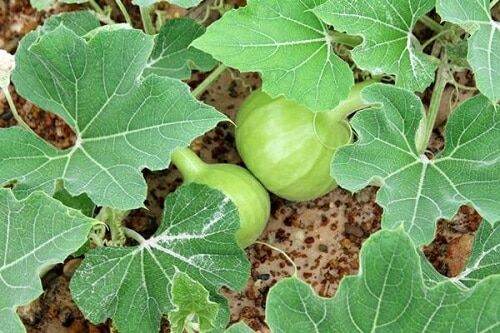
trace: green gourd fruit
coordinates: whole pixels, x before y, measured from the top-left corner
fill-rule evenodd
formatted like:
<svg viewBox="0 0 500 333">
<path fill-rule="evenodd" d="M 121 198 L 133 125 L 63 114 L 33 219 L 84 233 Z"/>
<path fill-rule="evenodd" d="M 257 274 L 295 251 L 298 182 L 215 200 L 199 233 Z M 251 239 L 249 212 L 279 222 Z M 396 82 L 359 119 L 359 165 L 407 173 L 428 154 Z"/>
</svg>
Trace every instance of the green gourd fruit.
<svg viewBox="0 0 500 333">
<path fill-rule="evenodd" d="M 373 81 L 367 81 L 354 86 L 348 98 L 336 108 L 330 111 L 315 113 L 294 101 L 288 100 L 282 97 L 273 98 L 261 91 L 256 91 L 249 96 L 242 106 L 237 116 L 236 141 L 237 148 L 246 166 L 261 183 L 271 192 L 290 201 L 306 201 L 320 197 L 331 191 L 337 185 L 330 174 L 331 160 L 337 148 L 352 142 L 352 132 L 346 117 L 353 112 L 365 106 L 359 92 Z"/>
<path fill-rule="evenodd" d="M 240 227 L 236 234 L 236 239 L 240 247 L 244 248 L 254 243 L 264 230 L 270 215 L 270 200 L 269 195 L 265 188 L 245 169 L 239 166 L 231 164 L 208 164 L 201 160 L 194 152 L 187 148 L 179 148 L 172 155 L 172 162 L 178 168 L 182 175 L 184 182 L 188 183 L 192 182 L 205 185 L 218 190 L 225 194 L 235 205 L 238 209 L 240 220 Z"/>
</svg>

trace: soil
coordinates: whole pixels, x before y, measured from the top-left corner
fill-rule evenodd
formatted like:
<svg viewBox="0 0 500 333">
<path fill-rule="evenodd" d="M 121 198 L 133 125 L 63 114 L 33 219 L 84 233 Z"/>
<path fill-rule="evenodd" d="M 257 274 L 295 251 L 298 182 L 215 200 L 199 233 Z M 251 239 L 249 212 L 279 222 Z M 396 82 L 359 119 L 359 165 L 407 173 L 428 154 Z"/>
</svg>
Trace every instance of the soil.
<svg viewBox="0 0 500 333">
<path fill-rule="evenodd" d="M 357 274 L 359 266 L 359 251 L 364 241 L 374 232 L 380 229 L 382 210 L 375 202 L 377 187 L 368 187 L 355 195 L 338 188 L 323 197 L 310 202 L 294 203 L 272 196 L 272 214 L 267 228 L 259 240 L 284 250 L 298 266 L 298 276 L 310 283 L 321 296 L 333 296 L 343 275 Z M 29 332 L 111 332 L 110 322 L 97 326 L 88 323 L 72 301 L 68 286 L 71 276 L 82 259 L 75 258 L 55 267 L 43 277 L 44 294 L 29 305 L 21 307 L 18 312 Z M 268 331 L 264 321 L 265 299 L 270 287 L 282 278 L 290 275 L 293 271 L 291 264 L 281 255 L 264 245 L 256 244 L 246 250 L 252 265 L 251 277 L 244 291 L 239 293 L 223 291 L 230 301 L 232 322 L 243 320 L 255 330 Z M 435 240 L 423 249 L 427 257 L 438 271 L 447 276 L 457 275 L 463 267 L 470 253 L 474 235 L 482 219 L 472 208 L 464 206 L 451 221 L 440 221 Z M 126 224 L 146 237 L 153 234 L 161 220 L 164 198 L 181 183 L 180 175 L 174 167 L 155 172 L 143 171 L 150 188 L 145 209 L 133 211 L 126 220 Z M 14 52 L 19 39 L 28 32 L 36 28 L 48 16 L 58 12 L 78 9 L 80 6 L 57 6 L 47 12 L 37 12 L 29 6 L 29 0 L 0 1 L 0 47 Z M 234 119 L 240 105 L 250 92 L 260 87 L 260 77 L 254 73 L 242 74 L 232 70 L 226 73 L 204 93 L 201 99 Z M 26 122 L 41 136 L 59 148 L 67 148 L 74 143 L 74 133 L 61 119 L 42 110 L 18 96 L 12 91 L 16 105 Z M 213 130 L 195 141 L 191 147 L 207 162 L 233 163 L 243 165 L 234 146 L 234 128 L 228 123 L 222 123 Z M 457 95 L 448 87 L 440 112 L 438 124 L 429 149 L 434 153 L 443 148 L 443 125 L 453 106 L 470 96 L 470 92 Z M 159 8 L 168 18 L 186 15 L 193 17 L 204 17 L 205 8 L 188 11 L 163 3 Z M 0 94 L 0 127 L 13 126 L 15 122 L 2 94 Z M 464 85 L 474 86 L 472 75 L 466 71 L 457 76 L 457 80 Z M 135 22 L 140 26 L 139 12 L 125 0 Z M 206 75 L 197 73 L 189 83 L 194 88 Z M 113 19 L 120 21 L 119 11 L 114 10 Z M 430 92 L 423 94 L 423 101 L 428 103 Z M 168 332 L 168 323 L 162 324 L 162 331 Z M 232 5 L 242 5 L 244 1 L 231 1 Z M 114 3 L 101 0 L 101 4 Z M 207 0 L 205 7 L 212 2 Z"/>
</svg>

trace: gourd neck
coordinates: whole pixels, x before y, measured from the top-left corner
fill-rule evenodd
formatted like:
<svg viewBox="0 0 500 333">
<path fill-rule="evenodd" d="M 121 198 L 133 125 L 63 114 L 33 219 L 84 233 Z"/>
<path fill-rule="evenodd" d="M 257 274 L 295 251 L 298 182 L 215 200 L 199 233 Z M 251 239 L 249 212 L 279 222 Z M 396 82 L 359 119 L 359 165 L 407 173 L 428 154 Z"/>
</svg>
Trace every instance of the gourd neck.
<svg viewBox="0 0 500 333">
<path fill-rule="evenodd" d="M 367 107 L 367 103 L 363 99 L 361 93 L 364 88 L 377 82 L 379 82 L 373 79 L 361 82 L 354 85 L 349 94 L 347 99 L 343 101 L 335 108 L 327 113 L 329 118 L 331 121 L 342 122 L 346 121 L 349 116 L 353 113 Z"/>
<path fill-rule="evenodd" d="M 182 147 L 175 150 L 172 154 L 171 158 L 172 162 L 177 168 L 180 172 L 185 182 L 190 182 L 194 180 L 204 169 L 206 165 L 193 151 L 186 147 Z"/>
</svg>

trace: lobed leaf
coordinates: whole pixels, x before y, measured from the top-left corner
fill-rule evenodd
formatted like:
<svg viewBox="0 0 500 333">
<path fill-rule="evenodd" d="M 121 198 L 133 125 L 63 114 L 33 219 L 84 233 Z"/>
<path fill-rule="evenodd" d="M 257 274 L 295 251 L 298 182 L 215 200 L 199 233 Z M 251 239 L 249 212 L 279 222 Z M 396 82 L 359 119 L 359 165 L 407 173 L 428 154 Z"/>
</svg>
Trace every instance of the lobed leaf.
<svg viewBox="0 0 500 333">
<path fill-rule="evenodd" d="M 269 292 L 266 309 L 267 321 L 273 333 L 282 332 L 292 333 L 307 332 L 493 332 L 500 324 L 500 311 L 497 304 L 500 294 L 500 275 L 493 275 L 483 280 L 470 289 L 461 289 L 447 278 L 429 288 L 424 282 L 420 259 L 413 243 L 403 229 L 383 230 L 371 236 L 365 243 L 361 251 L 361 268 L 357 276 L 350 276 L 343 279 L 335 296 L 330 299 L 320 297 L 315 294 L 312 288 L 295 277 L 286 279 L 275 285 Z"/>
<path fill-rule="evenodd" d="M 500 23 L 494 20 L 490 12 L 490 0 L 484 0 L 466 1 L 458 0 L 437 0 L 436 9 L 442 19 L 459 25 L 472 34 L 468 41 L 468 60 L 476 76 L 476 82 L 478 89 L 494 103 L 498 103 L 500 99 L 500 86 L 497 84 L 500 79 Z"/>
<path fill-rule="evenodd" d="M 61 262 L 85 243 L 94 221 L 75 210 L 65 207 L 58 201 L 40 192 L 34 193 L 22 201 L 18 201 L 9 189 L 0 189 L 0 320 L 1 324 L 0 331 L 12 333 L 25 332 L 24 326 L 16 313 L 16 308 L 21 305 L 25 305 L 43 293 L 40 277 L 55 264 Z"/>
<path fill-rule="evenodd" d="M 91 31 L 65 23 L 78 14 L 62 14 L 46 23 L 44 27 L 28 35 L 21 41 L 16 56 L 16 67 L 12 79 L 20 95 L 46 110 L 62 117 L 73 129 L 77 136 L 76 144 L 70 149 L 58 150 L 30 132 L 18 127 L 0 130 L 0 144 L 7 149 L 0 150 L 0 184 L 12 181 L 18 181 L 14 191 L 21 199 L 37 189 L 53 195 L 56 181 L 62 180 L 67 191 L 73 196 L 85 193 L 98 205 L 125 210 L 141 207 L 146 196 L 146 184 L 140 171 L 145 168 L 153 170 L 163 169 L 170 163 L 170 153 L 178 147 L 187 145 L 196 137 L 207 131 L 226 118 L 214 109 L 199 102 L 191 96 L 188 86 L 178 80 L 150 75 L 146 78 L 141 77 L 153 49 L 153 37 L 137 30 L 115 26 L 111 29 L 98 28 Z"/>
<path fill-rule="evenodd" d="M 234 324 L 228 328 L 225 332 L 226 333 L 255 333 L 255 331 L 254 331 L 243 322 L 239 322 L 235 324 Z"/>
<path fill-rule="evenodd" d="M 433 58 L 423 53 L 419 42 L 412 32 L 417 20 L 434 8 L 435 0 L 333 0 L 329 0 L 313 10 L 322 20 L 339 30 L 344 31 L 350 34 L 361 35 L 364 39 L 364 43 L 355 48 L 351 52 L 353 59 L 360 68 L 368 70 L 377 75 L 388 73 L 396 76 L 396 85 L 414 91 L 424 91 L 434 80 L 434 75 L 437 65 Z"/>
<path fill-rule="evenodd" d="M 74 300 L 88 319 L 94 323 L 103 323 L 110 317 L 119 332 L 155 332 L 159 330 L 162 315 L 175 310 L 175 301 L 170 293 L 174 276 L 180 272 L 185 273 L 191 279 L 201 284 L 209 291 L 212 298 L 221 298 L 218 294 L 219 287 L 226 286 L 232 289 L 242 289 L 248 280 L 250 265 L 243 251 L 237 245 L 234 234 L 239 226 L 238 212 L 233 203 L 221 193 L 205 186 L 192 183 L 180 188 L 166 199 L 166 211 L 161 225 L 155 235 L 138 246 L 121 248 L 98 248 L 89 252 L 73 278 L 70 286 Z"/>
<path fill-rule="evenodd" d="M 208 53 L 225 64 L 243 71 L 257 71 L 262 74 L 263 90 L 273 97 L 281 95 L 298 102 L 316 111 L 332 109 L 345 99 L 354 83 L 352 73 L 348 65 L 333 52 L 328 29 L 311 10 L 325 0 L 249 0 L 246 7 L 228 12 L 219 20 L 209 26 L 205 34 L 193 42 L 193 46 Z"/>
<path fill-rule="evenodd" d="M 170 77 L 184 80 L 191 77 L 191 70 L 196 69 L 203 71 L 210 71 L 217 63 L 211 56 L 195 48 L 190 46 L 193 41 L 205 32 L 205 28 L 194 20 L 189 18 L 170 19 L 163 25 L 155 39 L 155 44 L 149 60 L 144 72 L 145 77 L 151 73 L 160 76 Z"/>
<path fill-rule="evenodd" d="M 359 137 L 358 142 L 339 148 L 333 159 L 331 172 L 339 185 L 351 191 L 357 191 L 369 185 L 377 185 L 381 187 L 377 195 L 377 201 L 384 209 L 381 227 L 393 229 L 402 224 L 417 246 L 429 243 L 434 237 L 436 221 L 441 218 L 451 219 L 461 205 L 470 204 L 488 221 L 500 221 L 500 204 L 498 193 L 500 186 L 500 148 L 498 144 L 500 137 L 500 122 L 499 109 L 483 96 L 477 96 L 468 100 L 455 110 L 450 117 L 446 129 L 446 148 L 431 160 L 423 154 L 419 155 L 415 143 L 416 134 L 424 114 L 421 102 L 412 92 L 380 83 L 365 89 L 362 94 L 366 102 L 377 105 L 355 115 L 350 123 Z"/>
</svg>

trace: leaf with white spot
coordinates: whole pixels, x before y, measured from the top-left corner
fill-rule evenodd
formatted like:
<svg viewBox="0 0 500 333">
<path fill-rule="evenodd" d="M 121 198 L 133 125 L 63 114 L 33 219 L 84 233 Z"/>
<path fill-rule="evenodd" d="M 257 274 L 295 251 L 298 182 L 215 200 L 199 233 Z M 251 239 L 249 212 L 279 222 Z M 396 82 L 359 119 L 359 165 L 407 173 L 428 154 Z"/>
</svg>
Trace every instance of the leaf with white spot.
<svg viewBox="0 0 500 333">
<path fill-rule="evenodd" d="M 416 148 L 415 137 L 424 113 L 422 104 L 415 94 L 403 89 L 383 84 L 375 84 L 365 89 L 361 94 L 367 103 L 377 105 L 355 115 L 350 123 L 359 137 L 357 142 L 338 149 L 333 159 L 331 172 L 339 185 L 351 191 L 358 191 L 369 185 L 380 185 L 376 200 L 384 208 L 382 228 L 395 228 L 402 224 L 417 246 L 429 243 L 434 237 L 437 220 L 441 218 L 451 219 L 461 205 L 470 204 L 488 221 L 500 221 L 500 144 L 500 109 L 496 107 L 484 96 L 477 96 L 466 101 L 453 112 L 446 126 L 446 148 L 431 160 L 424 155 L 419 155 Z"/>
<path fill-rule="evenodd" d="M 351 52 L 353 59 L 360 68 L 370 71 L 375 74 L 382 74 L 386 73 L 396 75 L 396 85 L 414 91 L 424 91 L 434 80 L 434 73 L 437 67 L 437 61 L 431 57 L 423 53 L 419 42 L 412 32 L 417 20 L 434 8 L 435 0 L 329 0 L 314 10 L 317 15 L 327 23 L 332 25 L 336 29 L 351 34 L 363 36 L 364 42 Z"/>
<path fill-rule="evenodd" d="M 16 307 L 29 303 L 43 293 L 40 276 L 57 263 L 61 262 L 85 243 L 94 221 L 75 210 L 65 207 L 58 201 L 49 197 L 45 194 L 38 192 L 21 201 L 16 200 L 10 190 L 0 188 L 0 321 L 1 325 L 0 332 L 11 333 L 25 332 L 25 328 L 16 313 Z"/>
<path fill-rule="evenodd" d="M 206 72 L 212 70 L 217 63 L 211 56 L 191 46 L 192 41 L 199 37 L 205 32 L 205 28 L 194 20 L 189 18 L 170 19 L 163 25 L 155 39 L 155 45 L 150 58 L 144 72 L 147 75 L 152 73 L 157 75 L 181 79 L 187 79 L 191 77 L 191 71 L 195 69 Z"/>
<path fill-rule="evenodd" d="M 67 191 L 74 197 L 85 192 L 95 204 L 124 210 L 141 207 L 146 197 L 147 187 L 141 169 L 157 170 L 166 168 L 170 161 L 171 152 L 179 147 L 187 145 L 194 139 L 227 118 L 212 108 L 197 101 L 191 94 L 187 85 L 178 80 L 150 75 L 146 78 L 141 77 L 153 49 L 153 37 L 138 30 L 128 28 L 98 29 L 89 32 L 66 23 L 73 14 L 62 14 L 57 26 L 50 21 L 43 27 L 23 38 L 16 54 L 16 68 L 11 78 L 19 94 L 45 110 L 61 116 L 76 133 L 77 139 L 75 146 L 64 151 L 55 148 L 30 132 L 18 127 L 0 130 L 0 145 L 4 148 L 0 152 L 0 184 L 16 181 L 15 194 L 21 198 L 36 190 L 40 190 L 53 195 L 56 181 L 62 180 Z"/>
<path fill-rule="evenodd" d="M 166 199 L 166 209 L 162 223 L 154 236 L 136 247 L 110 248 L 101 248 L 90 251 L 76 272 L 70 286 L 74 300 L 88 319 L 94 323 L 103 323 L 110 317 L 118 331 L 123 333 L 148 332 L 158 332 L 162 315 L 174 310 L 175 305 L 171 295 L 172 281 L 176 272 L 182 272 L 205 287 L 217 303 L 218 291 L 223 286 L 238 290 L 244 287 L 249 276 L 250 265 L 243 250 L 237 245 L 234 234 L 239 227 L 239 221 L 237 209 L 231 201 L 221 193 L 205 186 L 192 183 L 180 188 Z"/>
<path fill-rule="evenodd" d="M 205 34 L 193 42 L 193 46 L 210 54 L 215 58 L 225 64 L 243 71 L 257 71 L 262 74 L 263 90 L 273 97 L 283 95 L 304 105 L 315 111 L 332 109 L 345 99 L 354 83 L 352 73 L 348 65 L 333 52 L 328 29 L 311 10 L 325 0 L 248 0 L 246 7 L 227 12 L 221 19 L 209 26 Z"/>
<path fill-rule="evenodd" d="M 493 102 L 497 103 L 500 99 L 500 86 L 498 83 L 500 79 L 500 23 L 494 20 L 490 12 L 490 0 L 470 0 L 466 1 L 460 0 L 437 0 L 436 9 L 442 19 L 459 25 L 472 34 L 468 41 L 468 60 L 476 76 L 476 82 L 479 90 Z"/>
<path fill-rule="evenodd" d="M 311 287 L 294 277 L 279 282 L 269 291 L 266 308 L 266 319 L 273 333 L 332 332 L 462 332 L 494 332 L 500 325 L 500 311 L 497 304 L 500 297 L 500 275 L 491 276 L 483 280 L 470 289 L 461 289 L 448 279 L 444 279 L 429 288 L 424 282 L 419 254 L 405 232 L 400 228 L 396 230 L 383 230 L 371 236 L 364 244 L 360 254 L 361 266 L 359 275 L 345 277 L 341 282 L 338 290 L 334 297 L 329 299 L 317 296 Z"/>
</svg>

